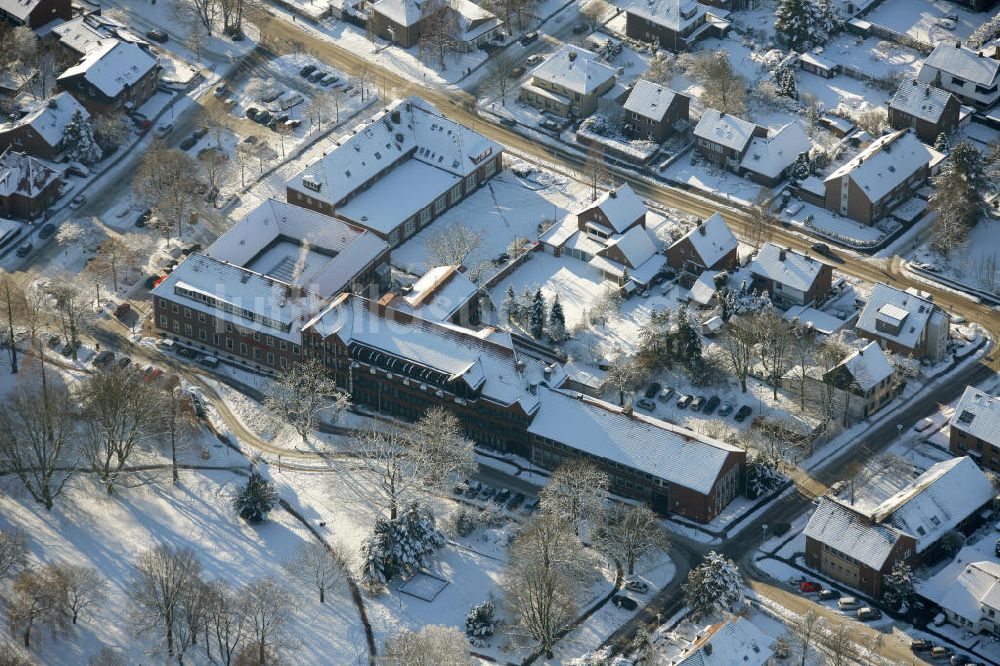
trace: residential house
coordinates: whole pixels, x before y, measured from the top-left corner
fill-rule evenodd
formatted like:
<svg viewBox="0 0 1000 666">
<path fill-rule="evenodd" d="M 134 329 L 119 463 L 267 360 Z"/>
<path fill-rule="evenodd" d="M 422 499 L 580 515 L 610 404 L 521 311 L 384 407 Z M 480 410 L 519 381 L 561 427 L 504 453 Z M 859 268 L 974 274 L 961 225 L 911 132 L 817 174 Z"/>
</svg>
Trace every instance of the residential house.
<svg viewBox="0 0 1000 666">
<path fill-rule="evenodd" d="M 47 210 L 58 197 L 62 179 L 62 173 L 29 155 L 9 148 L 0 155 L 0 217 L 8 218 L 32 219 L 45 215 Z"/>
<path fill-rule="evenodd" d="M 878 343 L 874 341 L 854 352 L 829 371 L 815 366 L 807 367 L 803 374 L 801 365 L 788 370 L 782 378 L 782 388 L 797 396 L 804 392 L 805 399 L 814 404 L 826 404 L 828 400 L 840 414 L 843 422 L 849 424 L 866 419 L 888 404 L 898 393 L 901 387 L 894 381 L 894 369 Z"/>
<path fill-rule="evenodd" d="M 931 165 L 941 159 L 941 154 L 921 142 L 913 132 L 905 128 L 880 137 L 874 141 L 858 155 L 836 169 L 825 178 L 825 208 L 850 218 L 870 225 L 876 223 L 900 204 L 910 198 L 915 190 L 922 186 L 929 176 Z"/>
<path fill-rule="evenodd" d="M 105 39 L 118 39 L 124 42 L 133 43 L 147 50 L 151 50 L 148 42 L 136 34 L 127 26 L 111 18 L 96 12 L 90 12 L 79 15 L 52 28 L 51 33 L 58 41 L 61 47 L 72 57 L 77 59 L 85 55 L 95 48 L 99 48 Z"/>
<path fill-rule="evenodd" d="M 480 289 L 460 269 L 458 265 L 433 267 L 413 284 L 405 287 L 401 294 L 388 293 L 379 301 L 401 312 L 405 312 L 423 319 L 451 323 L 462 326 L 477 325 L 481 317 Z"/>
<path fill-rule="evenodd" d="M 185 342 L 205 351 L 273 373 L 287 368 L 302 358 L 302 327 L 334 297 L 344 291 L 379 293 L 389 282 L 389 251 L 386 243 L 367 230 L 311 210 L 270 199 L 248 213 L 202 252 L 192 253 L 152 290 L 155 327 L 165 336 Z"/>
<path fill-rule="evenodd" d="M 824 301 L 832 286 L 832 270 L 831 266 L 805 254 L 770 243 L 765 243 L 758 252 L 749 268 L 752 275 L 755 288 L 768 293 L 773 303 L 783 309 L 796 305 L 800 306 Z"/>
<path fill-rule="evenodd" d="M 62 92 L 52 97 L 42 106 L 16 121 L 0 123 L 0 152 L 12 148 L 42 159 L 55 160 L 61 155 L 62 151 L 59 146 L 66 126 L 78 110 L 84 119 L 91 117 L 86 109 L 68 93 Z"/>
<path fill-rule="evenodd" d="M 922 295 L 912 288 L 905 291 L 883 284 L 876 284 L 859 316 L 855 331 L 859 336 L 878 341 L 883 348 L 903 356 L 936 362 L 944 357 L 949 339 L 950 321 L 947 315 L 933 303 L 929 295 Z"/>
<path fill-rule="evenodd" d="M 57 82 L 62 89 L 71 92 L 93 115 L 115 110 L 136 110 L 155 93 L 158 78 L 161 67 L 157 58 L 135 43 L 125 42 L 118 39 L 105 39 L 97 44 L 81 58 L 77 64 L 67 69 L 58 77 Z"/>
<path fill-rule="evenodd" d="M 333 143 L 326 153 L 286 182 L 287 200 L 291 203 L 342 219 L 354 225 L 366 228 L 394 248 L 476 190 L 502 169 L 502 147 L 478 133 L 444 116 L 431 104 L 416 96 L 397 101 Z"/>
<path fill-rule="evenodd" d="M 960 104 L 957 98 L 947 91 L 913 79 L 911 82 L 904 81 L 896 91 L 888 106 L 888 119 L 891 126 L 896 129 L 905 129 L 912 128 L 918 137 L 925 143 L 933 145 L 939 135 L 951 133 L 958 126 L 959 120 Z"/>
<path fill-rule="evenodd" d="M 719 213 L 715 213 L 683 236 L 666 249 L 667 264 L 676 270 L 696 274 L 709 270 L 716 271 L 734 268 L 738 261 L 737 253 L 738 242 L 727 224 Z"/>
<path fill-rule="evenodd" d="M 678 655 L 666 655 L 665 666 L 767 666 L 772 663 L 773 653 L 771 649 L 774 639 L 766 634 L 748 619 L 736 615 L 721 622 L 711 625 L 697 635 L 690 645 L 685 646 Z"/>
<path fill-rule="evenodd" d="M 797 121 L 793 121 L 768 134 L 764 137 L 753 136 L 740 162 L 738 173 L 757 183 L 770 187 L 775 186 L 783 180 L 787 171 L 801 154 L 808 153 L 811 148 L 811 143 L 802 124 Z"/>
<path fill-rule="evenodd" d="M 955 94 L 959 99 L 980 109 L 987 109 L 995 105 L 1000 98 L 1000 55 L 996 46 L 991 47 L 989 51 L 968 49 L 957 42 L 952 43 L 943 39 L 925 59 L 918 73 L 918 80 Z"/>
<path fill-rule="evenodd" d="M 586 117 L 597 111 L 598 99 L 615 85 L 615 69 L 599 61 L 597 54 L 572 45 L 565 45 L 530 72 L 527 80 L 521 84 L 519 91 L 519 101 L 563 117 Z"/>
<path fill-rule="evenodd" d="M 656 43 L 661 47 L 674 52 L 686 51 L 695 41 L 708 36 L 723 37 L 730 24 L 709 15 L 705 6 L 693 0 L 637 0 L 625 8 L 626 18 L 626 36 L 637 40 Z"/>
<path fill-rule="evenodd" d="M 488 42 L 496 35 L 502 23 L 494 14 L 469 0 L 378 0 L 370 5 L 369 25 L 372 32 L 382 38 L 396 43 L 405 48 L 416 46 L 424 30 L 425 22 L 441 12 L 453 14 L 456 28 L 455 43 L 458 50 L 468 51 Z"/>
<path fill-rule="evenodd" d="M 35 30 L 57 19 L 68 20 L 72 17 L 71 0 L 0 0 L 0 16 L 13 26 L 26 26 Z"/>
<path fill-rule="evenodd" d="M 995 494 L 991 482 L 969 457 L 960 457 L 939 462 L 894 494 L 878 504 L 826 496 L 822 497 L 804 532 L 806 539 L 806 565 L 852 588 L 877 598 L 882 596 L 884 578 L 900 560 L 914 566 L 930 553 L 941 537 L 953 530 L 967 529 L 979 519 L 978 513 L 993 502 Z"/>
<path fill-rule="evenodd" d="M 929 579 L 916 585 L 916 591 L 919 596 L 940 607 L 949 623 L 972 634 L 988 633 L 1000 637 L 1000 563 L 986 560 L 968 562 L 962 559 L 957 559 Z"/>
<path fill-rule="evenodd" d="M 624 104 L 625 120 L 625 131 L 631 136 L 651 140 L 658 143 L 665 140 L 674 133 L 679 121 L 688 121 L 690 98 L 667 87 L 641 79 L 635 83 Z"/>
<path fill-rule="evenodd" d="M 993 397 L 977 388 L 968 386 L 958 404 L 949 422 L 950 431 L 949 442 L 949 450 L 956 455 L 969 455 L 984 469 L 1000 472 L 1000 398 Z"/>
<path fill-rule="evenodd" d="M 701 155 L 723 167 L 735 172 L 739 171 L 740 164 L 749 147 L 751 141 L 754 137 L 767 138 L 766 128 L 710 108 L 705 110 L 694 130 L 694 136 L 696 140 L 696 148 Z"/>
<path fill-rule="evenodd" d="M 590 205 L 576 214 L 577 226 L 579 230 L 600 238 L 607 238 L 614 234 L 622 234 L 634 226 L 646 226 L 647 209 L 642 200 L 626 182 L 620 186 L 605 193 Z"/>
</svg>

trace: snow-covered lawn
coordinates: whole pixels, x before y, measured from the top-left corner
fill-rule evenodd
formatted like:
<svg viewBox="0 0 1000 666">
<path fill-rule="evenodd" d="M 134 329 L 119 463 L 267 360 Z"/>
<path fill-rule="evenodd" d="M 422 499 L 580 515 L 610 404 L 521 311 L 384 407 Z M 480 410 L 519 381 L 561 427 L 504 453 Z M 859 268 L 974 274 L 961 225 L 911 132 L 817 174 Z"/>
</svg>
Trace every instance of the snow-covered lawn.
<svg viewBox="0 0 1000 666">
<path fill-rule="evenodd" d="M 939 268 L 942 275 L 977 288 L 1000 295 L 1000 220 L 985 216 L 972 230 L 964 246 L 959 250 L 953 250 L 948 258 L 932 249 L 926 244 L 920 246 L 908 257 L 913 261 L 930 264 Z"/>
<path fill-rule="evenodd" d="M 696 153 L 692 152 L 682 156 L 666 169 L 660 172 L 663 177 L 675 181 L 688 184 L 692 187 L 710 192 L 740 205 L 749 205 L 757 196 L 762 189 L 759 185 L 696 157 Z"/>
<path fill-rule="evenodd" d="M 964 40 L 984 21 L 993 14 L 986 12 L 974 12 L 957 2 L 946 0 L 887 0 L 865 17 L 868 22 L 882 25 L 919 40 L 932 44 L 942 41 L 955 41 Z M 938 21 L 948 15 L 958 15 L 958 20 L 952 31 L 938 25 Z"/>
<path fill-rule="evenodd" d="M 867 225 L 836 214 L 823 208 L 804 202 L 800 202 L 803 208 L 793 215 L 782 213 L 782 217 L 795 226 L 803 227 L 835 239 L 856 243 L 860 245 L 875 245 L 889 234 L 881 228 L 892 229 L 898 228 L 898 224 L 888 220 L 885 225 Z M 810 218 L 808 224 L 805 218 Z"/>
</svg>

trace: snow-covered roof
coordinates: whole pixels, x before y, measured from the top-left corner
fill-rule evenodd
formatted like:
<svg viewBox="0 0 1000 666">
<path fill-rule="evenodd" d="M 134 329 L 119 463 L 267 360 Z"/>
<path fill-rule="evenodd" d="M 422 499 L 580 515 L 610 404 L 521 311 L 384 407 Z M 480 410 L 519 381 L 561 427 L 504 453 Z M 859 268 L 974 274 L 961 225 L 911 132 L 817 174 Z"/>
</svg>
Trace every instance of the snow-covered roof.
<svg viewBox="0 0 1000 666">
<path fill-rule="evenodd" d="M 10 15 L 22 22 L 27 22 L 28 18 L 35 8 L 40 4 L 41 0 L 0 0 L 0 9 Z"/>
<path fill-rule="evenodd" d="M 668 28 L 676 32 L 682 32 L 695 22 L 706 13 L 706 8 L 693 0 L 637 0 L 626 8 L 628 12 L 647 19 L 657 24 Z"/>
<path fill-rule="evenodd" d="M 713 271 L 703 271 L 690 289 L 690 295 L 692 300 L 702 305 L 707 305 L 714 296 L 717 290 L 715 280 L 718 273 Z"/>
<path fill-rule="evenodd" d="M 62 139 L 65 128 L 77 110 L 81 112 L 83 118 L 88 119 L 90 115 L 84 107 L 68 92 L 62 92 L 50 98 L 45 104 L 34 111 L 14 122 L 0 124 L 0 132 L 8 131 L 22 126 L 29 125 L 45 143 L 55 148 Z"/>
<path fill-rule="evenodd" d="M 866 303 L 859 316 L 856 329 L 891 340 L 907 348 L 914 348 L 921 338 L 935 309 L 933 303 L 906 291 L 902 291 L 888 285 L 879 283 L 875 285 Z M 880 321 L 889 326 L 900 329 L 897 334 L 885 326 L 877 327 Z"/>
<path fill-rule="evenodd" d="M 600 62 L 597 54 L 573 45 L 565 45 L 531 71 L 531 77 L 540 79 L 582 95 L 592 94 L 596 89 L 615 77 L 615 69 Z"/>
<path fill-rule="evenodd" d="M 410 158 L 458 177 L 466 177 L 472 173 L 488 158 L 500 153 L 503 147 L 478 133 L 441 115 L 433 105 L 417 97 L 409 97 L 397 101 L 367 121 L 354 128 L 350 134 L 339 139 L 324 156 L 313 162 L 287 182 L 287 186 L 318 200 L 335 205 L 385 171 L 392 169 Z M 409 204 L 396 197 L 400 206 Z"/>
<path fill-rule="evenodd" d="M 377 360 L 380 353 L 396 360 L 393 367 L 398 373 L 435 385 L 435 376 L 450 381 L 461 380 L 484 397 L 501 405 L 519 405 L 526 414 L 533 414 L 539 405 L 539 385 L 546 383 L 557 386 L 565 380 L 565 373 L 559 364 L 548 366 L 548 378 L 545 364 L 531 357 L 518 354 L 514 349 L 509 334 L 488 328 L 477 332 L 457 326 L 429 320 L 350 294 L 342 294 L 306 325 L 322 337 L 336 336 L 346 346 L 362 345 L 372 351 L 360 351 L 359 361 Z"/>
<path fill-rule="evenodd" d="M 924 144 L 908 128 L 879 137 L 854 158 L 839 167 L 824 179 L 826 183 L 848 175 L 872 202 L 880 200 L 902 184 L 917 171 L 926 166 L 937 157 L 938 153 Z"/>
<path fill-rule="evenodd" d="M 827 545 L 850 556 L 875 570 L 880 570 L 885 563 L 900 535 L 897 531 L 881 524 L 872 523 L 869 517 L 850 508 L 847 504 L 828 496 L 822 496 L 803 533 L 808 537 Z"/>
<path fill-rule="evenodd" d="M 872 341 L 865 347 L 856 351 L 841 362 L 839 366 L 846 368 L 862 391 L 866 391 L 876 386 L 882 381 L 892 376 L 893 369 L 877 341 Z"/>
<path fill-rule="evenodd" d="M 384 234 L 388 234 L 423 209 L 432 205 L 436 198 L 461 182 L 461 177 L 415 159 L 410 159 L 398 165 L 348 201 L 337 210 L 336 214 Z"/>
<path fill-rule="evenodd" d="M 1000 564 L 990 561 L 963 562 L 957 561 L 951 563 L 925 583 L 918 586 L 921 595 L 930 599 L 942 607 L 973 623 L 983 617 L 983 605 L 1000 612 Z"/>
<path fill-rule="evenodd" d="M 727 224 L 719 213 L 715 213 L 674 243 L 674 246 L 686 239 L 690 242 L 706 266 L 710 267 L 738 247 L 738 242 Z"/>
<path fill-rule="evenodd" d="M 848 325 L 848 318 L 841 319 L 828 313 L 806 305 L 794 305 L 784 312 L 782 316 L 790 321 L 795 321 L 804 326 L 810 327 L 820 333 L 828 335 L 840 330 Z"/>
<path fill-rule="evenodd" d="M 956 407 L 953 415 L 949 422 L 951 427 L 955 427 L 968 434 L 992 445 L 1000 447 L 1000 399 L 993 397 L 973 386 L 968 386 Z"/>
<path fill-rule="evenodd" d="M 579 231 L 579 225 L 576 216 L 571 214 L 566 216 L 559 222 L 548 228 L 538 239 L 541 243 L 550 245 L 554 247 L 561 247 L 575 234 Z"/>
<path fill-rule="evenodd" d="M 775 641 L 748 619 L 735 616 L 731 619 L 711 626 L 679 657 L 668 662 L 668 666 L 764 666 L 772 655 L 771 645 Z"/>
<path fill-rule="evenodd" d="M 458 310 L 476 296 L 478 288 L 465 274 L 459 271 L 459 265 L 433 267 L 414 283 L 409 293 L 393 301 L 392 306 L 401 311 L 412 313 L 422 318 L 443 321 L 450 319 Z"/>
<path fill-rule="evenodd" d="M 758 252 L 750 266 L 751 273 L 803 292 L 808 291 L 815 281 L 824 265 L 822 262 L 790 249 L 782 247 L 772 243 L 765 243 Z"/>
<path fill-rule="evenodd" d="M 918 75 L 921 80 L 932 81 L 935 76 L 924 74 L 925 66 L 987 87 L 997 82 L 998 73 L 1000 73 L 1000 62 L 979 52 L 957 45 L 942 40 L 926 58 Z"/>
<path fill-rule="evenodd" d="M 460 33 L 459 41 L 470 42 L 500 25 L 501 21 L 491 12 L 470 0 L 448 0 L 449 7 L 457 14 Z"/>
<path fill-rule="evenodd" d="M 561 443 L 591 455 L 624 465 L 702 494 L 711 492 L 728 457 L 740 449 L 674 425 L 635 413 L 629 415 L 622 412 L 622 408 L 587 396 L 539 387 L 541 406 L 528 428 L 531 434 Z"/>
<path fill-rule="evenodd" d="M 126 42 L 133 42 L 148 47 L 148 43 L 123 24 L 109 17 L 95 13 L 80 15 L 53 27 L 52 31 L 58 38 L 61 44 L 81 54 L 85 54 L 95 47 L 99 46 L 101 41 L 108 38 L 117 38 Z"/>
<path fill-rule="evenodd" d="M 623 234 L 613 236 L 608 240 L 607 247 L 616 247 L 622 254 L 630 267 L 638 267 L 657 253 L 658 247 L 654 235 L 642 226 L 636 225 L 628 230 Z"/>
<path fill-rule="evenodd" d="M 97 44 L 81 58 L 77 64 L 67 69 L 59 76 L 59 81 L 82 74 L 86 81 L 95 87 L 108 97 L 117 97 L 125 87 L 133 85 L 158 66 L 158 60 L 136 44 L 115 39 L 106 39 Z"/>
<path fill-rule="evenodd" d="M 705 110 L 694 131 L 696 137 L 742 152 L 752 138 L 757 126 L 753 123 L 738 118 L 729 114 L 724 114 L 714 109 L 710 108 Z"/>
<path fill-rule="evenodd" d="M 419 22 L 423 15 L 424 7 L 433 3 L 433 0 L 379 0 L 372 4 L 372 10 L 403 26 L 412 26 Z"/>
<path fill-rule="evenodd" d="M 952 96 L 949 92 L 914 79 L 902 83 L 889 103 L 889 107 L 907 113 L 914 117 L 933 123 L 938 122 Z"/>
<path fill-rule="evenodd" d="M 679 93 L 665 86 L 642 79 L 639 79 L 633 87 L 624 105 L 624 110 L 636 113 L 644 117 L 653 119 L 658 121 L 663 119 Z"/>
<path fill-rule="evenodd" d="M 7 197 L 15 194 L 29 198 L 35 198 L 48 186 L 55 180 L 61 177 L 61 173 L 50 167 L 38 159 L 12 149 L 7 149 L 0 157 L 0 197 Z"/>
<path fill-rule="evenodd" d="M 600 197 L 585 210 L 599 208 L 613 228 L 619 233 L 624 232 L 642 216 L 646 215 L 646 207 L 642 200 L 634 191 L 629 184 L 625 183 L 616 189 L 608 191 Z"/>
<path fill-rule="evenodd" d="M 800 122 L 792 121 L 772 133 L 767 137 L 755 137 L 751 139 L 750 146 L 741 161 L 741 167 L 770 178 L 777 178 L 792 164 L 801 153 L 808 152 L 812 145 Z"/>
<path fill-rule="evenodd" d="M 250 269 L 264 275 L 306 288 L 323 298 L 328 298 L 349 287 L 355 277 L 387 250 L 387 244 L 370 232 L 338 219 L 304 208 L 269 198 L 244 216 L 205 250 L 204 254 L 214 259 Z"/>
<path fill-rule="evenodd" d="M 914 537 L 917 542 L 916 550 L 920 553 L 996 496 L 991 482 L 970 457 L 962 457 L 946 460 L 935 464 L 913 481 L 910 485 L 886 500 L 874 511 L 873 517 L 877 522 L 886 524 Z"/>
<path fill-rule="evenodd" d="M 415 25 L 430 12 L 446 7 L 456 13 L 461 34 L 460 41 L 467 41 L 499 24 L 494 14 L 468 0 L 379 0 L 372 5 L 372 10 L 401 25 L 409 27 Z"/>
</svg>

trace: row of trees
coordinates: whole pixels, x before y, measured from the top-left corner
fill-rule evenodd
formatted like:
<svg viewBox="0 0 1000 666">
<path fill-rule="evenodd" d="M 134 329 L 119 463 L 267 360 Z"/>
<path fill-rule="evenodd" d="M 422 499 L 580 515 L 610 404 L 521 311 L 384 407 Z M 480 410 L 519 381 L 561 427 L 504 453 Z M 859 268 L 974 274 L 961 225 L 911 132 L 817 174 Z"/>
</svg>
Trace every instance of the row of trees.
<svg viewBox="0 0 1000 666">
<path fill-rule="evenodd" d="M 928 201 L 930 209 L 937 214 L 932 226 L 931 247 L 946 257 L 950 256 L 953 251 L 964 246 L 970 231 L 979 221 L 985 212 L 984 193 L 989 191 L 989 170 L 1000 170 L 1000 149 L 987 161 L 968 140 L 962 140 L 953 147 L 940 172 L 931 179 L 933 191 Z"/>
<path fill-rule="evenodd" d="M 552 342 L 561 343 L 568 339 L 569 335 L 567 331 L 564 312 L 558 294 L 553 299 L 550 307 L 547 307 L 542 291 L 537 288 L 533 295 L 527 286 L 520 299 L 514 292 L 513 286 L 509 286 L 501 307 L 509 322 L 518 322 L 523 326 L 527 326 L 532 336 L 537 339 L 547 336 Z"/>
<path fill-rule="evenodd" d="M 190 4 L 185 2 L 176 2 L 175 13 L 179 18 L 191 17 L 195 19 L 194 23 L 201 25 L 209 36 L 221 25 L 222 34 L 234 37 L 242 36 L 244 19 L 256 8 L 257 3 L 253 0 L 194 0 Z"/>
</svg>

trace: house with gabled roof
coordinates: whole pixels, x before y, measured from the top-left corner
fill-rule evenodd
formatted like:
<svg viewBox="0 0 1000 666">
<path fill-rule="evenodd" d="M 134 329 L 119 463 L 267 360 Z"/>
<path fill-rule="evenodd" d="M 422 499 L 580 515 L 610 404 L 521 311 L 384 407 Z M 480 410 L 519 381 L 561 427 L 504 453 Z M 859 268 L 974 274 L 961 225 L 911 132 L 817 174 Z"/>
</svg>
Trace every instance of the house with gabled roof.
<svg viewBox="0 0 1000 666">
<path fill-rule="evenodd" d="M 519 101 L 560 116 L 583 118 L 597 111 L 598 99 L 614 86 L 616 79 L 615 69 L 600 61 L 597 54 L 573 45 L 565 45 L 529 73 L 526 81 L 520 85 Z"/>
<path fill-rule="evenodd" d="M 115 38 L 125 42 L 134 43 L 147 50 L 151 48 L 148 42 L 119 21 L 101 14 L 96 11 L 92 11 L 74 17 L 53 27 L 51 33 L 67 53 L 75 58 L 82 57 L 95 48 L 99 48 L 104 39 Z"/>
<path fill-rule="evenodd" d="M 686 51 L 695 41 L 709 36 L 723 37 L 729 26 L 728 22 L 709 15 L 707 8 L 702 4 L 693 0 L 637 0 L 625 8 L 626 16 L 626 36 L 640 41 L 656 43 L 661 47 L 674 52 Z"/>
<path fill-rule="evenodd" d="M 666 253 L 668 265 L 677 270 L 697 274 L 707 270 L 716 271 L 730 269 L 736 266 L 738 259 L 737 254 L 738 242 L 731 230 L 719 213 L 715 213 L 687 233 L 667 248 Z"/>
<path fill-rule="evenodd" d="M 0 0 L 0 17 L 14 26 L 25 26 L 35 30 L 56 20 L 69 20 L 72 16 L 72 6 L 70 0 Z"/>
<path fill-rule="evenodd" d="M 740 164 L 748 149 L 751 141 L 754 137 L 767 138 L 766 128 L 725 113 L 709 108 L 702 115 L 694 130 L 697 151 L 704 157 L 731 171 L 738 172 Z"/>
<path fill-rule="evenodd" d="M 950 531 L 968 528 L 979 520 L 978 514 L 996 499 L 992 483 L 969 457 L 958 457 L 937 463 L 892 495 L 877 504 L 860 500 L 854 501 L 829 495 L 822 497 L 804 532 L 806 539 L 806 565 L 848 586 L 877 598 L 882 595 L 884 578 L 899 560 L 914 566 L 930 553 L 941 538 Z"/>
<path fill-rule="evenodd" d="M 832 286 L 832 267 L 811 256 L 771 243 L 764 243 L 756 255 L 749 268 L 756 289 L 768 293 L 773 303 L 783 309 L 796 305 L 805 305 L 824 301 Z"/>
<path fill-rule="evenodd" d="M 756 182 L 769 187 L 775 186 L 783 180 L 786 173 L 799 156 L 810 151 L 812 145 L 801 122 L 793 121 L 762 137 L 753 135 L 739 165 L 741 174 Z"/>
<path fill-rule="evenodd" d="M 771 647 L 775 641 L 748 619 L 736 615 L 721 622 L 709 626 L 698 633 L 690 644 L 684 647 L 679 654 L 666 657 L 665 666 L 766 666 L 771 663 L 773 653 Z"/>
<path fill-rule="evenodd" d="M 879 137 L 855 157 L 833 170 L 824 180 L 825 194 L 824 207 L 859 222 L 873 225 L 907 199 L 927 181 L 932 166 L 944 156 L 920 141 L 913 132 L 903 129 Z"/>
<path fill-rule="evenodd" d="M 342 219 L 354 225 L 366 228 L 394 248 L 471 194 L 502 169 L 502 146 L 469 128 L 446 117 L 433 105 L 416 96 L 396 101 L 334 141 L 326 152 L 286 182 L 287 200 L 291 203 Z"/>
<path fill-rule="evenodd" d="M 647 210 L 643 201 L 626 182 L 618 187 L 606 192 L 595 201 L 576 214 L 578 228 L 592 235 L 607 237 L 616 233 L 623 233 L 634 226 L 645 226 Z"/>
<path fill-rule="evenodd" d="M 59 190 L 62 183 L 62 172 L 29 155 L 8 148 L 0 156 L 0 217 L 7 218 L 33 219 L 45 214 L 46 211 L 59 196 Z"/>
<path fill-rule="evenodd" d="M 161 67 L 157 58 L 135 43 L 109 38 L 99 42 L 74 65 L 66 69 L 57 79 L 58 87 L 73 94 L 93 115 L 116 110 L 128 111 L 137 109 L 155 93 L 158 78 Z"/>
<path fill-rule="evenodd" d="M 914 79 L 902 83 L 890 101 L 888 107 L 888 119 L 891 126 L 896 129 L 912 129 L 923 142 L 933 145 L 940 134 L 948 134 L 958 127 L 961 106 L 959 100 L 949 92 Z"/>
<path fill-rule="evenodd" d="M 455 42 L 457 50 L 468 51 L 491 40 L 503 23 L 493 13 L 468 0 L 378 0 L 370 5 L 370 27 L 375 34 L 382 38 L 396 43 L 405 48 L 416 45 L 424 29 L 425 21 L 439 12 L 451 14 L 456 27 Z"/>
<path fill-rule="evenodd" d="M 973 50 L 963 46 L 958 42 L 940 41 L 934 49 L 925 59 L 918 73 L 918 80 L 955 94 L 961 100 L 982 109 L 987 109 L 995 105 L 1000 98 L 1000 50 L 995 45 L 986 49 Z"/>
<path fill-rule="evenodd" d="M 912 288 L 902 291 L 885 284 L 876 284 L 860 314 L 856 326 L 856 332 L 860 336 L 878 341 L 882 347 L 902 356 L 910 356 L 919 360 L 925 359 L 935 362 L 944 357 L 950 333 L 950 321 L 947 315 L 933 303 L 930 295 L 923 295 Z"/>
<path fill-rule="evenodd" d="M 640 78 L 634 85 L 623 106 L 625 114 L 625 131 L 631 136 L 661 142 L 673 134 L 679 121 L 688 121 L 690 101 L 688 96 L 661 85 Z"/>
<path fill-rule="evenodd" d="M 0 151 L 12 148 L 42 159 L 56 160 L 62 152 L 59 146 L 64 134 L 65 128 L 76 112 L 80 112 L 82 118 L 88 119 L 91 115 L 73 96 L 65 91 L 52 97 L 33 111 L 15 121 L 0 123 Z"/>
<path fill-rule="evenodd" d="M 957 559 L 925 581 L 918 581 L 915 590 L 919 596 L 940 607 L 949 623 L 960 629 L 976 634 L 987 632 L 995 636 L 1000 636 L 1000 563 L 988 560 L 969 561 Z"/>
<path fill-rule="evenodd" d="M 949 422 L 949 450 L 956 455 L 967 455 L 973 458 L 982 468 L 1000 472 L 1000 399 L 972 386 L 968 386 L 963 394 Z"/>
</svg>

